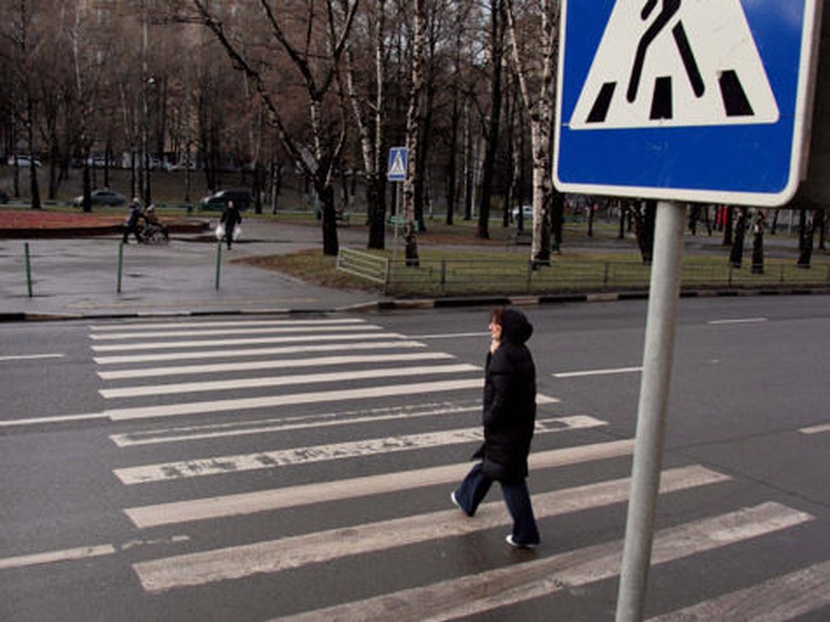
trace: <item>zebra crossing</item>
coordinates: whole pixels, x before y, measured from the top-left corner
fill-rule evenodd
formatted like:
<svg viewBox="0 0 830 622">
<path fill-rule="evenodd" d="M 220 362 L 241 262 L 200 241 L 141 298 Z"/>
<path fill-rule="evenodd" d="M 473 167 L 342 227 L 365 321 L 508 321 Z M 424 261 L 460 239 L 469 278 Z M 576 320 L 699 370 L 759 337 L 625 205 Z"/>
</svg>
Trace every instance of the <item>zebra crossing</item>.
<svg viewBox="0 0 830 622">
<path fill-rule="evenodd" d="M 479 414 L 483 370 L 408 336 L 388 331 L 361 318 L 324 317 L 303 319 L 159 322 L 92 325 L 89 336 L 107 415 L 115 428 L 109 438 L 123 458 L 111 473 L 134 501 L 122 511 L 136 531 L 170 537 L 170 548 L 129 563 L 144 593 L 172 599 L 205 587 L 250 590 L 249 584 L 266 585 L 268 593 L 295 584 L 298 576 L 325 575 L 313 596 L 275 602 L 264 619 L 331 620 L 450 620 L 604 590 L 619 575 L 623 516 L 629 485 L 628 469 L 634 441 L 603 434 L 607 422 L 589 415 L 559 416 L 555 396 L 540 395 L 535 450 L 531 457 L 533 504 L 546 542 L 535 553 L 506 552 L 502 537 L 511 521 L 498 494 L 493 494 L 474 519 L 467 519 L 449 504 L 448 493 L 470 466 L 464 460 L 481 438 Z M 703 499 L 706 492 L 741 486 L 728 474 L 689 462 L 668 465 L 661 480 L 661 499 L 679 514 L 654 534 L 653 573 L 669 570 L 724 549 L 741 556 L 742 547 L 768 537 L 778 547 L 779 538 L 816 524 L 818 517 L 768 498 L 717 506 L 717 512 L 679 510 L 688 496 Z M 769 573 L 755 584 L 689 600 L 654 612 L 655 619 L 786 619 L 830 606 L 830 563 L 821 561 L 806 567 Z M 232 525 L 259 520 L 292 526 L 241 534 Z M 340 568 L 361 587 L 353 593 L 335 585 L 327 570 Z M 764 603 L 764 616 L 741 617 L 740 602 Z M 413 556 L 436 573 L 400 571 Z M 373 566 L 386 560 L 399 569 L 377 580 Z M 340 517 L 330 509 L 340 504 L 363 508 Z M 202 528 L 224 535 L 222 541 L 197 537 Z M 571 545 L 560 525 L 580 526 Z M 468 558 L 471 545 L 487 560 L 473 563 Z M 590 534 L 591 516 L 600 516 L 596 536 Z M 579 473 L 578 482 L 563 481 L 562 472 Z M 298 526 L 296 516 L 310 518 Z"/>
</svg>

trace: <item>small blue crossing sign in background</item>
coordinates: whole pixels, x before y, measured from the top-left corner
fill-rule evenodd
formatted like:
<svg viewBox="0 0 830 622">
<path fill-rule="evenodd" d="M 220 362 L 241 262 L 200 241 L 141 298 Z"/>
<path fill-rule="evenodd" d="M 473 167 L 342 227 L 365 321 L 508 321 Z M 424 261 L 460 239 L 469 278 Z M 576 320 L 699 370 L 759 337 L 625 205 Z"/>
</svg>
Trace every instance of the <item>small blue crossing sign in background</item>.
<svg viewBox="0 0 830 622">
<path fill-rule="evenodd" d="M 405 147 L 390 147 L 387 177 L 388 181 L 406 181 L 408 157 L 408 149 Z"/>
<path fill-rule="evenodd" d="M 783 205 L 792 197 L 801 179 L 805 128 L 809 127 L 810 91 L 821 0 L 563 0 L 554 172 L 554 181 L 561 191 L 651 198 L 770 206 Z"/>
</svg>

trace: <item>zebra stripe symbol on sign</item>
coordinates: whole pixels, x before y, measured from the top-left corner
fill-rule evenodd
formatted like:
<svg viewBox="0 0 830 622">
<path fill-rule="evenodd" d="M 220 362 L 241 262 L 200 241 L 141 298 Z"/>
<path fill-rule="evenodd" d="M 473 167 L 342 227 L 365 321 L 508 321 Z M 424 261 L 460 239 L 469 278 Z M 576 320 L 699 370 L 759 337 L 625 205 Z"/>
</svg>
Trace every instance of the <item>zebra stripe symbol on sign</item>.
<svg viewBox="0 0 830 622">
<path fill-rule="evenodd" d="M 573 130 L 736 125 L 743 124 L 775 124 L 779 119 L 779 109 L 740 0 L 617 0 L 570 121 Z"/>
</svg>

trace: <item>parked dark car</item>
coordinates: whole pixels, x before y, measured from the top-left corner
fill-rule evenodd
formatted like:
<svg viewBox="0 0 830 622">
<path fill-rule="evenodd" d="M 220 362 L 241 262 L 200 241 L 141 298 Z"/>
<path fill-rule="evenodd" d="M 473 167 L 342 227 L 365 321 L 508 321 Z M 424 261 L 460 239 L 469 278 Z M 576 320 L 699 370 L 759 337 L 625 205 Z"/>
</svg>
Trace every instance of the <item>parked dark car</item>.
<svg viewBox="0 0 830 622">
<path fill-rule="evenodd" d="M 125 196 L 118 193 L 110 189 L 99 189 L 91 191 L 91 206 L 120 206 L 125 204 L 126 200 Z M 83 195 L 73 198 L 73 205 L 79 207 L 83 205 Z"/>
<path fill-rule="evenodd" d="M 220 190 L 202 199 L 200 205 L 201 209 L 210 210 L 223 210 L 229 201 L 233 201 L 234 205 L 241 211 L 248 209 L 251 204 L 251 196 L 248 191 L 238 190 Z"/>
</svg>

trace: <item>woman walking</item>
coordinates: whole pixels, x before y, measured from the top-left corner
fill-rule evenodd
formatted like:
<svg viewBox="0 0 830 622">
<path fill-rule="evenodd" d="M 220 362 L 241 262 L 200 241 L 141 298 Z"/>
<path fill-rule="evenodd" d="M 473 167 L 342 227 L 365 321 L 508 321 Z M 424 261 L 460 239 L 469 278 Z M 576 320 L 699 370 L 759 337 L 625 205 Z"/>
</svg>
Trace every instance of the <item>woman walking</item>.
<svg viewBox="0 0 830 622">
<path fill-rule="evenodd" d="M 523 313 L 512 307 L 492 309 L 490 317 L 491 346 L 486 358 L 483 404 L 484 443 L 473 458 L 481 458 L 451 496 L 452 501 L 471 518 L 495 481 L 500 483 L 506 504 L 513 520 L 513 529 L 505 539 L 512 547 L 531 548 L 539 544 L 540 538 L 526 482 L 528 471 L 528 457 L 535 424 L 536 402 L 535 365 L 526 344 L 534 329 Z"/>
</svg>

